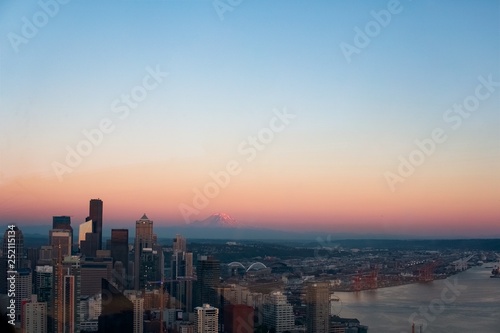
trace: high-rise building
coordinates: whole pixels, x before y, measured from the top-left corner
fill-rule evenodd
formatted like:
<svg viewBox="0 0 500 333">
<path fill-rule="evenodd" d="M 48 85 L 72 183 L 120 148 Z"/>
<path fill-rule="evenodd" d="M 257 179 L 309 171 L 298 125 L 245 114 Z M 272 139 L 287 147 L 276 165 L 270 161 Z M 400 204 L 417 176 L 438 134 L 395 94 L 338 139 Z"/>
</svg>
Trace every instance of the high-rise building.
<svg viewBox="0 0 500 333">
<path fill-rule="evenodd" d="M 85 240 L 82 241 L 80 247 L 80 251 L 82 255 L 82 256 L 89 257 L 96 257 L 97 255 L 97 251 L 99 251 L 98 246 L 99 234 L 97 233 L 91 232 L 93 233 L 86 233 L 85 236 Z"/>
<path fill-rule="evenodd" d="M 231 304 L 225 306 L 224 311 L 224 333 L 231 333 L 235 332 L 242 333 L 254 333 L 254 311 L 253 307 L 241 304 Z"/>
<path fill-rule="evenodd" d="M 122 263 L 125 274 L 128 274 L 129 250 L 128 252 L 128 229 L 112 229 L 111 232 L 110 248 L 111 252 L 111 256 L 113 259 L 113 265 L 118 261 Z"/>
<path fill-rule="evenodd" d="M 134 326 L 133 333 L 143 333 L 143 323 L 144 303 L 144 299 L 140 292 L 130 291 L 126 291 L 125 296 L 132 302 L 133 306 L 133 328 Z"/>
<path fill-rule="evenodd" d="M 40 249 L 39 254 L 39 258 L 37 264 L 37 266 L 51 265 L 53 264 L 53 250 L 52 246 L 48 245 L 42 245 Z"/>
<path fill-rule="evenodd" d="M 311 282 L 306 284 L 306 307 L 307 319 L 306 324 L 308 333 L 329 333 L 330 291 L 330 286 L 329 282 Z"/>
<path fill-rule="evenodd" d="M 21 316 L 22 304 L 23 301 L 31 299 L 32 291 L 32 274 L 31 269 L 27 268 L 19 268 L 15 274 L 15 294 L 16 320 L 18 321 L 22 320 Z"/>
<path fill-rule="evenodd" d="M 175 238 L 173 240 L 173 250 L 174 254 L 178 252 L 185 252 L 187 251 L 186 240 L 185 238 L 178 234 L 177 234 Z"/>
<path fill-rule="evenodd" d="M 196 292 L 196 301 L 194 305 L 199 306 L 203 304 L 213 304 L 214 306 L 218 306 L 220 302 L 218 291 L 220 279 L 220 262 L 211 256 L 200 256 L 197 262 L 196 273 L 197 271 Z"/>
<path fill-rule="evenodd" d="M 130 333 L 134 333 L 134 305 L 127 297 L 118 290 L 106 279 L 102 279 L 101 285 L 102 291 L 102 309 L 98 321 L 98 332 L 105 333 L 111 332 Z"/>
<path fill-rule="evenodd" d="M 161 281 L 163 276 L 163 256 L 162 250 L 155 246 L 152 248 L 142 248 L 141 253 L 139 267 L 139 289 L 146 289 L 151 290 L 156 287 L 156 282 Z"/>
<path fill-rule="evenodd" d="M 26 259 L 24 260 L 28 263 L 24 266 L 28 267 L 34 272 L 37 265 L 40 253 L 40 249 L 37 247 L 30 247 L 26 249 Z M 33 285 L 35 282 L 35 274 L 31 274 L 33 275 Z"/>
<path fill-rule="evenodd" d="M 69 230 L 57 229 L 53 229 L 49 231 L 49 242 L 52 247 L 52 251 L 53 259 L 57 260 L 59 256 L 65 257 L 71 255 L 72 243 L 72 235 Z"/>
<path fill-rule="evenodd" d="M 288 303 L 286 295 L 280 292 L 273 292 L 268 298 L 263 305 L 263 323 L 270 329 L 275 329 L 277 333 L 282 333 L 286 331 L 292 331 L 295 327 L 295 323 L 293 310 L 293 306 L 289 303 Z"/>
<path fill-rule="evenodd" d="M 109 281 L 111 281 L 112 276 L 113 260 L 111 257 L 106 257 L 102 258 L 96 257 L 86 257 L 82 260 L 80 269 L 81 279 L 81 296 L 92 296 L 101 292 L 101 281 L 103 278 Z"/>
<path fill-rule="evenodd" d="M 81 251 L 83 241 L 86 241 L 86 234 L 88 233 L 92 233 L 93 229 L 92 228 L 92 220 L 87 220 L 89 221 L 84 222 L 79 225 L 79 233 L 78 246 L 80 249 Z"/>
<path fill-rule="evenodd" d="M 72 231 L 71 222 L 71 217 L 69 216 L 53 216 L 53 220 L 52 229 L 60 229 L 65 230 Z"/>
<path fill-rule="evenodd" d="M 69 216 L 53 216 L 53 220 L 52 229 L 65 230 L 69 231 L 71 235 L 71 244 L 73 244 L 73 229 L 71 225 L 71 217 Z"/>
<path fill-rule="evenodd" d="M 182 309 L 187 312 L 192 312 L 193 308 L 193 282 L 194 278 L 193 265 L 193 254 L 189 252 L 175 252 L 171 257 L 171 266 L 170 273 L 171 271 L 170 282 L 168 288 L 170 296 L 170 308 Z"/>
<path fill-rule="evenodd" d="M 47 305 L 47 310 L 46 326 L 50 331 L 52 328 L 53 320 L 52 301 L 54 289 L 53 288 L 53 266 L 47 265 L 43 266 L 35 266 L 35 290 L 37 297 L 37 302 L 45 302 Z"/>
<path fill-rule="evenodd" d="M 78 313 L 81 286 L 80 283 L 80 257 L 76 256 L 68 256 L 63 259 L 62 258 L 57 260 L 54 267 L 53 282 L 54 294 L 53 292 L 52 306 L 54 318 L 53 319 L 53 332 L 73 332 L 80 331 L 80 317 Z"/>
<path fill-rule="evenodd" d="M 21 328 L 22 333 L 47 333 L 47 303 L 43 302 L 39 302 L 36 295 L 32 295 L 30 300 L 23 302 L 22 316 L 23 318 Z"/>
<path fill-rule="evenodd" d="M 63 276 L 63 300 L 62 304 L 63 318 L 63 328 L 65 332 L 74 332 L 77 330 L 76 326 L 77 304 L 77 300 L 75 296 L 76 292 L 76 281 L 77 277 L 74 275 L 68 274 Z"/>
<path fill-rule="evenodd" d="M 218 323 L 218 318 L 219 312 L 218 308 L 213 307 L 208 304 L 203 304 L 203 306 L 194 308 L 194 321 L 195 325 L 194 329 L 195 333 L 218 333 L 219 326 Z"/>
<path fill-rule="evenodd" d="M 156 268 L 150 266 L 154 265 L 155 255 L 152 251 L 156 251 L 156 256 L 159 253 L 154 249 L 156 241 L 156 236 L 153 232 L 153 221 L 151 220 L 144 214 L 140 219 L 136 221 L 136 233 L 134 245 L 134 286 L 135 290 L 144 289 L 149 275 L 150 277 L 153 273 L 149 270 L 153 270 Z"/>
<path fill-rule="evenodd" d="M 93 233 L 98 233 L 98 242 L 97 247 L 99 250 L 102 249 L 102 235 L 103 213 L 103 201 L 100 199 L 91 199 L 90 202 L 89 213 L 89 217 L 92 221 L 93 227 Z"/>
</svg>

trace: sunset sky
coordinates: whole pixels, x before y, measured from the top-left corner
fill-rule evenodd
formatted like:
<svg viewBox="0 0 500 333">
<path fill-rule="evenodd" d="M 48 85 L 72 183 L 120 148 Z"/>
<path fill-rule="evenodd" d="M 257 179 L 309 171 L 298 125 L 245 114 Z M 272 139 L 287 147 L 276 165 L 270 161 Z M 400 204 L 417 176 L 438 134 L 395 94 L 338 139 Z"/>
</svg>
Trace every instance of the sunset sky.
<svg viewBox="0 0 500 333">
<path fill-rule="evenodd" d="M 246 225 L 287 230 L 472 237 L 500 236 L 500 3 L 496 1 L 263 1 L 153 0 L 145 1 L 70 1 L 66 4 L 45 0 L 45 9 L 36 1 L 4 1 L 0 2 L 0 225 L 15 223 L 19 225 L 50 224 L 53 215 L 71 215 L 74 226 L 84 222 L 91 197 L 104 200 L 104 224 L 132 228 L 144 212 L 161 227 L 201 220 L 215 212 L 224 212 Z M 209 174 L 219 174 L 219 185 Z M 407 169 L 411 159 L 419 165 Z"/>
</svg>

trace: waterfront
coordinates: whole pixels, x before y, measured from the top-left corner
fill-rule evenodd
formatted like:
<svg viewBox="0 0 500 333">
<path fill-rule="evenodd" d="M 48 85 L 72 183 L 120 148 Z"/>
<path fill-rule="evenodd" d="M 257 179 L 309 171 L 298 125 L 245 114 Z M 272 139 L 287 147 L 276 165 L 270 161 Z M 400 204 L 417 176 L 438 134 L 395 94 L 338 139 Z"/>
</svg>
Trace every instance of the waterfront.
<svg viewBox="0 0 500 333">
<path fill-rule="evenodd" d="M 342 303 L 340 315 L 344 317 L 356 317 L 364 324 L 369 326 L 369 333 L 394 333 L 411 332 L 412 314 L 416 324 L 421 320 L 428 327 L 424 327 L 423 332 L 429 333 L 452 332 L 473 332 L 498 333 L 500 329 L 500 279 L 490 279 L 491 268 L 474 267 L 444 280 L 438 280 L 427 283 L 422 283 L 358 292 L 336 292 Z"/>
</svg>

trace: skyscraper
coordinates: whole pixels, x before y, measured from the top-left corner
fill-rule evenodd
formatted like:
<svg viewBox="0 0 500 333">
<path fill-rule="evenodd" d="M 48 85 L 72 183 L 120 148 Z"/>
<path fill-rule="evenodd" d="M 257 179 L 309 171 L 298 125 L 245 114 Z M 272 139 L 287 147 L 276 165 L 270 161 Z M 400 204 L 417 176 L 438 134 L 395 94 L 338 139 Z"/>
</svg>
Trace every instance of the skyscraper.
<svg viewBox="0 0 500 333">
<path fill-rule="evenodd" d="M 122 263 L 126 275 L 128 272 L 129 253 L 128 248 L 128 229 L 112 229 L 111 232 L 110 248 L 111 252 L 111 256 L 113 259 L 113 264 L 119 261 Z"/>
<path fill-rule="evenodd" d="M 43 302 L 39 302 L 36 295 L 32 295 L 30 300 L 23 303 L 22 319 L 22 332 L 29 333 L 47 333 L 47 303 Z"/>
<path fill-rule="evenodd" d="M 270 329 L 275 329 L 277 333 L 282 333 L 286 331 L 292 331 L 295 327 L 294 323 L 294 319 L 293 306 L 289 303 L 288 303 L 286 295 L 280 292 L 273 292 L 266 301 L 263 306 L 263 321 L 266 326 Z"/>
<path fill-rule="evenodd" d="M 134 333 L 134 303 L 112 285 L 106 279 L 102 279 L 101 285 L 102 291 L 102 310 L 98 320 L 98 332 L 105 333 L 111 332 L 130 333 Z"/>
<path fill-rule="evenodd" d="M 87 257 L 82 259 L 80 271 L 81 277 L 81 296 L 92 296 L 101 292 L 101 280 L 104 278 L 111 282 L 112 275 L 113 259 L 110 257 L 99 258 L 97 257 Z"/>
<path fill-rule="evenodd" d="M 85 239 L 81 241 L 80 247 L 80 251 L 83 256 L 88 257 L 96 257 L 97 255 L 98 248 L 99 242 L 99 234 L 94 232 L 88 233 L 88 231 L 85 235 Z"/>
<path fill-rule="evenodd" d="M 53 259 L 57 259 L 59 255 L 63 258 L 71 255 L 72 241 L 72 236 L 70 230 L 57 229 L 53 229 L 49 231 L 49 242 L 52 247 L 52 251 Z"/>
<path fill-rule="evenodd" d="M 102 235 L 103 213 L 103 201 L 100 199 L 91 199 L 90 202 L 89 213 L 89 217 L 92 222 L 93 228 L 92 232 L 98 234 L 97 245 L 97 249 L 102 250 Z"/>
<path fill-rule="evenodd" d="M 174 254 L 178 252 L 186 252 L 187 250 L 186 243 L 186 239 L 180 235 L 178 233 L 175 238 L 173 240 L 173 250 Z"/>
<path fill-rule="evenodd" d="M 174 253 L 171 257 L 171 272 L 169 290 L 171 297 L 168 299 L 171 301 L 170 306 L 172 307 L 181 309 L 187 312 L 192 312 L 193 306 L 193 282 L 194 278 L 193 265 L 193 254 L 189 252 L 174 252 Z M 176 304 L 171 304 L 173 300 Z"/>
<path fill-rule="evenodd" d="M 156 237 L 153 232 L 153 221 L 148 219 L 149 218 L 144 213 L 140 220 L 136 220 L 136 234 L 134 246 L 134 287 L 136 291 L 145 287 L 146 275 L 150 274 L 148 266 L 153 264 L 155 252 L 153 253 L 155 245 Z M 154 267 L 150 268 L 154 270 Z"/>
<path fill-rule="evenodd" d="M 143 323 L 144 303 L 144 299 L 141 294 L 141 292 L 127 291 L 124 295 L 132 302 L 133 306 L 134 317 L 133 321 L 134 333 L 143 333 Z"/>
<path fill-rule="evenodd" d="M 195 333 L 218 333 L 218 318 L 219 310 L 216 308 L 208 304 L 203 304 L 203 307 L 196 307 L 194 311 L 195 316 Z"/>
<path fill-rule="evenodd" d="M 220 303 L 218 291 L 220 275 L 220 262 L 211 256 L 200 256 L 198 259 L 196 271 L 197 271 L 196 294 L 196 299 L 195 306 L 199 306 L 206 303 L 216 306 Z"/>
<path fill-rule="evenodd" d="M 47 305 L 47 314 L 46 325 L 49 331 L 52 331 L 53 319 L 54 316 L 52 307 L 53 305 L 53 301 L 52 299 L 54 294 L 53 283 L 53 266 L 47 265 L 43 266 L 36 266 L 35 271 L 36 278 L 35 279 L 35 288 L 38 302 L 45 302 Z"/>
<path fill-rule="evenodd" d="M 329 282 L 309 282 L 306 286 L 306 293 L 307 333 L 327 333 L 329 332 L 330 290 Z"/>
<path fill-rule="evenodd" d="M 78 246 L 80 249 L 81 251 L 82 245 L 82 241 L 85 241 L 86 239 L 86 234 L 88 233 L 92 233 L 93 229 L 92 222 L 92 220 L 87 220 L 89 221 L 84 222 L 79 225 L 79 234 L 78 232 L 79 237 L 78 242 Z"/>
<path fill-rule="evenodd" d="M 52 302 L 52 307 L 54 316 L 53 321 L 53 332 L 75 332 L 80 330 L 79 324 L 80 320 L 77 303 L 80 299 L 80 257 L 76 256 L 68 256 L 63 259 L 58 259 L 54 267 L 53 282 L 54 292 Z"/>
<path fill-rule="evenodd" d="M 73 229 L 71 225 L 71 217 L 69 216 L 53 216 L 53 220 L 52 229 L 65 230 L 69 231 L 71 236 L 71 244 L 73 244 Z"/>
<path fill-rule="evenodd" d="M 31 269 L 27 268 L 19 268 L 15 274 L 15 296 L 16 316 L 16 320 L 22 320 L 21 315 L 22 305 L 22 301 L 31 299 L 32 291 L 32 274 Z"/>
</svg>

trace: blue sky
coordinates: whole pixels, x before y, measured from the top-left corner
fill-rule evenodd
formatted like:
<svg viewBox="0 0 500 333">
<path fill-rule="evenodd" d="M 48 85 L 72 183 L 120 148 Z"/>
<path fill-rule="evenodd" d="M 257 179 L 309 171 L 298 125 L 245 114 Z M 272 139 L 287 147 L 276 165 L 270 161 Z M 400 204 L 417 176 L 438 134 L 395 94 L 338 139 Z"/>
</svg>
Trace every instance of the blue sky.
<svg viewBox="0 0 500 333">
<path fill-rule="evenodd" d="M 310 166 L 340 164 L 373 166 L 378 174 L 397 164 L 397 156 L 411 151 L 415 139 L 428 136 L 432 129 L 443 124 L 442 116 L 445 110 L 474 92 L 478 76 L 492 74 L 496 81 L 500 81 L 500 5 L 498 1 L 400 1 L 401 10 L 348 64 L 339 46 L 342 42 L 353 44 L 355 26 L 363 29 L 373 18 L 369 12 L 387 9 L 388 1 L 243 1 L 220 19 L 211 1 L 181 0 L 157 1 L 73 1 L 60 6 L 58 13 L 16 52 L 9 41 L 9 33 L 21 34 L 23 16 L 29 20 L 42 9 L 36 1 L 3 1 L 0 5 L 0 99 L 1 119 L 0 166 L 4 178 L 10 180 L 28 175 L 54 178 L 51 162 L 64 159 L 66 145 L 74 146 L 82 138 L 81 130 L 95 127 L 104 116 L 113 118 L 117 127 L 76 172 L 101 170 L 109 167 L 182 158 L 199 158 L 210 165 L 211 158 L 225 160 L 232 157 L 239 142 L 268 123 L 274 108 L 287 107 L 298 115 L 298 119 L 272 147 L 272 156 L 283 157 L 293 152 L 293 161 L 313 159 Z M 499 93 L 481 105 L 480 112 L 471 117 L 444 147 L 443 155 L 451 162 L 477 160 L 498 165 L 500 134 Z M 118 121 L 111 111 L 111 102 L 141 82 L 147 67 L 159 67 L 170 74 L 126 120 Z"/>
</svg>

